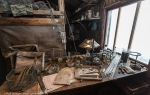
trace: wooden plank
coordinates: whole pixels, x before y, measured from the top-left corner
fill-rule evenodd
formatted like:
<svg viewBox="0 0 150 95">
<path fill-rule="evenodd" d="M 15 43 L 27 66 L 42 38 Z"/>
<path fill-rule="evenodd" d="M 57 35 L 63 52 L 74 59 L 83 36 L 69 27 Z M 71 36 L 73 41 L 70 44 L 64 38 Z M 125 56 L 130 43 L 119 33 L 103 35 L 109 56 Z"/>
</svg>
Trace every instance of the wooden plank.
<svg viewBox="0 0 150 95">
<path fill-rule="evenodd" d="M 35 15 L 51 15 L 51 11 L 49 10 L 34 10 L 33 13 Z M 64 15 L 64 11 L 53 11 L 53 15 Z"/>
<path fill-rule="evenodd" d="M 64 1 L 65 0 L 58 0 L 59 10 L 60 11 L 64 11 L 65 9 L 64 4 L 65 6 Z"/>
<path fill-rule="evenodd" d="M 19 26 L 34 26 L 49 25 L 54 25 L 63 26 L 64 24 L 64 23 L 63 19 L 53 19 L 55 20 L 55 24 L 52 19 L 48 18 L 20 18 L 6 17 L 0 17 L 0 25 L 4 25 Z"/>
<path fill-rule="evenodd" d="M 33 15 L 51 15 L 51 14 L 50 10 L 33 10 Z M 61 15 L 59 16 L 64 15 L 64 11 L 53 11 L 53 15 Z M 2 12 L 0 9 L 0 14 L 13 14 L 10 12 Z"/>
</svg>

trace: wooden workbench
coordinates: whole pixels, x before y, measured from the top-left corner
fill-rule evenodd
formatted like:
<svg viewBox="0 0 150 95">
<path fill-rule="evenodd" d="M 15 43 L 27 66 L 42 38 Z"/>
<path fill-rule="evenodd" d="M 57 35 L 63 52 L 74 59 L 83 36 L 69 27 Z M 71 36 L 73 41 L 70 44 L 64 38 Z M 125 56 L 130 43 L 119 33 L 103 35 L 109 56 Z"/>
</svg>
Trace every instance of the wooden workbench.
<svg viewBox="0 0 150 95">
<path fill-rule="evenodd" d="M 128 73 L 122 74 L 123 73 L 118 74 L 118 68 L 117 68 L 114 75 L 113 79 L 109 79 L 108 77 L 103 78 L 101 81 L 93 81 L 83 80 L 82 82 L 80 81 L 73 83 L 69 86 L 64 86 L 49 93 L 53 93 L 60 92 L 70 90 L 78 88 L 87 87 L 85 86 L 90 86 L 103 83 L 109 81 L 116 80 L 120 78 L 126 77 L 137 74 L 142 73 L 147 71 L 147 68 L 142 68 L 142 69 L 141 71 L 137 71 L 133 74 L 126 74 Z M 8 90 L 6 82 L 4 82 L 0 88 L 0 95 L 13 95 L 11 94 L 16 95 L 17 93 L 15 92 L 9 92 L 9 90 Z M 20 95 L 25 95 L 23 94 L 29 95 L 34 94 L 34 95 L 38 93 L 38 83 L 35 83 L 37 84 L 28 90 L 24 92 L 19 94 Z"/>
</svg>

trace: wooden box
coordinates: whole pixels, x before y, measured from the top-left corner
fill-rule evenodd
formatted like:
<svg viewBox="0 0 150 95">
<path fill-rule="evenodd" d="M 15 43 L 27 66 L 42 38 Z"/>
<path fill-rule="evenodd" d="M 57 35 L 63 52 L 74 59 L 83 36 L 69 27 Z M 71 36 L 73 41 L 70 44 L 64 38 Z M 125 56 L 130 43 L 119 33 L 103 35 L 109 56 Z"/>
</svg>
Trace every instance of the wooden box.
<svg viewBox="0 0 150 95">
<path fill-rule="evenodd" d="M 120 79 L 116 81 L 115 81 L 118 86 L 124 91 L 126 95 L 136 95 L 141 94 L 147 90 L 149 86 L 149 84 L 137 78 L 129 77 L 130 78 L 126 78 Z"/>
</svg>

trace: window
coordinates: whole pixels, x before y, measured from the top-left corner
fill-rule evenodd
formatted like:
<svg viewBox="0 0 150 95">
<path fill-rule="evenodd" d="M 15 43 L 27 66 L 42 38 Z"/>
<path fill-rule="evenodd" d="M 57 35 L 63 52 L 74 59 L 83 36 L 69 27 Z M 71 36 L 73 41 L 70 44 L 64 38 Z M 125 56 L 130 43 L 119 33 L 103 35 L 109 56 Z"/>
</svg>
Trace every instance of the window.
<svg viewBox="0 0 150 95">
<path fill-rule="evenodd" d="M 117 48 L 117 52 L 120 52 L 121 54 L 122 49 L 129 49 L 129 50 L 134 52 L 138 52 L 142 54 L 142 56 L 138 57 L 138 60 L 142 62 L 147 63 L 149 62 L 150 54 L 150 43 L 149 45 L 150 37 L 150 11 L 147 9 L 150 9 L 149 3 L 150 5 L 150 0 L 146 0 L 144 1 L 140 1 L 136 3 L 132 4 L 122 7 L 113 10 L 109 10 L 108 12 L 107 21 L 107 26 L 106 33 L 107 33 L 105 42 L 108 46 L 108 48 L 112 49 L 115 47 Z M 132 57 L 131 55 L 130 57 Z"/>
<path fill-rule="evenodd" d="M 109 44 L 108 45 L 109 48 L 112 49 L 113 49 L 113 46 L 115 33 L 117 21 L 118 10 L 120 9 L 116 9 L 112 11 L 109 11 L 108 13 L 108 17 L 106 17 L 110 19 L 108 21 L 110 22 L 107 22 L 107 26 L 110 26 L 108 27 L 107 28 L 107 34 L 109 35 L 106 35 L 110 37 L 107 39 L 107 40 Z M 112 17 L 109 17 L 110 16 Z"/>
</svg>

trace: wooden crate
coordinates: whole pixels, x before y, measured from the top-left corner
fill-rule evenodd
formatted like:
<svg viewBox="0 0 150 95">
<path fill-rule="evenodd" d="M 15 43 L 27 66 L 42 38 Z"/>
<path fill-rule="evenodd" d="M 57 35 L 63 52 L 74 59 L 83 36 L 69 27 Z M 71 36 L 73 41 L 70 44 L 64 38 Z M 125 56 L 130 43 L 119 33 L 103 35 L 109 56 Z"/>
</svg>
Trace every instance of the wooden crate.
<svg viewBox="0 0 150 95">
<path fill-rule="evenodd" d="M 127 94 L 125 95 L 136 95 L 141 94 L 147 90 L 148 90 L 149 84 L 137 78 L 129 77 L 130 78 L 126 78 L 120 79 L 116 81 L 115 81 L 118 86 Z"/>
</svg>

